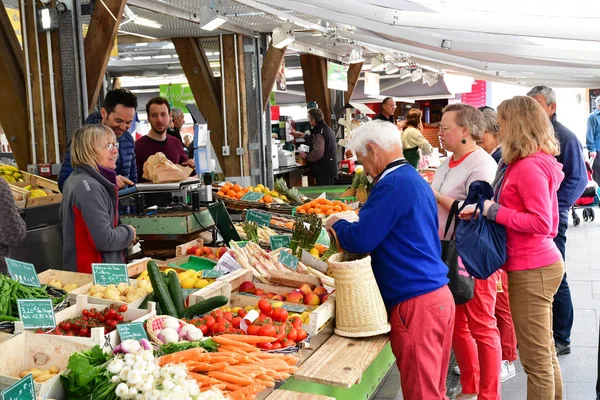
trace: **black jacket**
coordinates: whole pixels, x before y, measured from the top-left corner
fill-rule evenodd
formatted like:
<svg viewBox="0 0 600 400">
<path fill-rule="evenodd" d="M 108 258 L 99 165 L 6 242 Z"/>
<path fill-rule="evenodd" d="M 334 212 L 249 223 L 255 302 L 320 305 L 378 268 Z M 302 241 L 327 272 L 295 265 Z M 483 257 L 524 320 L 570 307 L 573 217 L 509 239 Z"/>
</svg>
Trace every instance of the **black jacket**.
<svg viewBox="0 0 600 400">
<path fill-rule="evenodd" d="M 310 145 L 309 156 L 309 164 L 311 173 L 315 179 L 327 179 L 336 178 L 338 174 L 338 169 L 336 152 L 337 142 L 333 130 L 323 122 L 319 122 L 311 131 L 312 140 Z M 319 135 L 324 139 L 324 149 L 322 157 L 314 161 L 310 160 L 312 154 L 315 146 L 316 140 Z"/>
<path fill-rule="evenodd" d="M 388 121 L 392 123 L 394 123 L 394 119 L 393 115 L 388 118 L 386 118 L 382 113 L 378 113 L 373 119 L 374 120 L 379 120 Z"/>
</svg>

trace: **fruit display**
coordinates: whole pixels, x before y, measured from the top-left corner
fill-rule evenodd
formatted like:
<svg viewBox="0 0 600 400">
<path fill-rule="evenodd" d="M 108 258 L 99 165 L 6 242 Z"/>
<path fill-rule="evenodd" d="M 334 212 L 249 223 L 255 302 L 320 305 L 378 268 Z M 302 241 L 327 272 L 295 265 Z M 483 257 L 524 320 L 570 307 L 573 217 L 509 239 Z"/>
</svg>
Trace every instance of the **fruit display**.
<svg viewBox="0 0 600 400">
<path fill-rule="evenodd" d="M 60 373 L 60 369 L 56 366 L 51 366 L 48 370 L 43 370 L 35 368 L 28 370 L 22 370 L 19 374 L 20 378 L 23 378 L 31 373 L 33 380 L 37 383 L 41 383 L 45 382 L 49 380 Z"/>
<path fill-rule="evenodd" d="M 58 279 L 50 279 L 47 284 L 56 288 L 61 289 L 67 292 L 71 292 L 79 287 L 76 283 L 64 283 L 62 282 Z"/>
<path fill-rule="evenodd" d="M 17 167 L 9 165 L 0 164 L 0 179 L 4 179 L 8 183 L 23 182 L 22 175 Z"/>
<path fill-rule="evenodd" d="M 183 289 L 202 289 L 215 281 L 215 278 L 202 278 L 202 271 L 186 270 L 188 271 L 178 273 L 178 278 Z M 163 272 L 168 273 L 175 270 L 168 269 Z"/>
<path fill-rule="evenodd" d="M 311 215 L 300 215 L 295 223 L 293 228 L 290 247 L 294 255 L 301 258 L 301 251 L 304 250 L 310 252 L 314 247 L 322 231 L 323 221 L 319 216 L 313 214 Z"/>
<path fill-rule="evenodd" d="M 368 180 L 366 175 L 363 170 L 361 170 L 356 172 L 352 182 L 351 187 L 346 190 L 341 196 L 343 198 L 352 197 L 356 197 L 357 201 L 364 203 L 368 198 L 372 185 Z"/>
<path fill-rule="evenodd" d="M 278 178 L 274 183 L 274 188 L 277 192 L 281 193 L 283 198 L 287 198 L 291 204 L 296 205 L 300 205 L 304 203 L 307 198 L 300 193 L 296 188 L 288 188 L 286 181 L 282 178 Z"/>
<path fill-rule="evenodd" d="M 256 185 L 256 187 L 250 186 L 244 188 L 237 184 L 226 182 L 217 193 L 217 196 L 226 197 L 235 200 L 240 200 L 247 192 L 255 192 L 265 194 L 258 202 L 260 203 L 273 204 L 283 204 L 291 202 L 286 195 L 276 190 L 270 189 L 261 184 Z"/>
<path fill-rule="evenodd" d="M 291 217 L 286 217 L 279 215 L 273 215 L 271 218 L 270 222 L 270 226 L 273 228 L 289 231 L 293 229 L 295 223 L 295 219 Z"/>
<path fill-rule="evenodd" d="M 144 280 L 140 280 L 133 286 L 123 283 L 116 285 L 112 285 L 104 286 L 97 284 L 92 285 L 89 289 L 87 295 L 92 297 L 115 301 L 120 301 L 130 303 L 152 292 L 152 287 L 148 281 Z"/>
<path fill-rule="evenodd" d="M 229 244 L 232 249 L 232 255 L 241 266 L 246 269 L 251 270 L 255 278 L 262 282 L 266 282 L 265 277 L 269 276 L 270 270 L 290 271 L 290 269 L 286 267 L 278 260 L 278 256 L 280 249 L 274 252 L 268 253 L 254 242 L 249 242 L 245 247 L 241 247 L 233 241 Z M 300 261 L 298 264 L 297 272 L 307 273 L 307 269 Z"/>
<path fill-rule="evenodd" d="M 325 287 L 321 286 L 316 287 L 307 283 L 305 283 L 296 289 L 287 293 L 279 294 L 268 292 L 256 287 L 251 281 L 244 281 L 238 289 L 238 293 L 248 293 L 268 300 L 285 302 L 297 304 L 303 304 L 309 306 L 318 306 L 326 301 L 329 297 L 329 292 Z"/>
<path fill-rule="evenodd" d="M 186 250 L 186 254 L 209 259 L 216 261 L 224 254 L 229 250 L 224 247 L 219 248 L 213 250 L 212 248 L 204 246 L 192 246 Z"/>
<path fill-rule="evenodd" d="M 352 208 L 342 202 L 338 200 L 333 201 L 322 198 L 311 201 L 296 208 L 296 214 L 299 215 L 310 214 L 314 214 L 322 216 L 328 216 L 338 212 L 351 211 Z"/>
<path fill-rule="evenodd" d="M 123 314 L 129 309 L 127 305 L 112 304 L 100 311 L 95 308 L 84 309 L 79 317 L 65 320 L 58 323 L 56 328 L 48 332 L 38 330 L 37 333 L 44 333 L 61 336 L 90 337 L 92 328 L 103 327 L 106 334 L 115 330 L 117 324 L 131 322 L 126 320 Z"/>
</svg>

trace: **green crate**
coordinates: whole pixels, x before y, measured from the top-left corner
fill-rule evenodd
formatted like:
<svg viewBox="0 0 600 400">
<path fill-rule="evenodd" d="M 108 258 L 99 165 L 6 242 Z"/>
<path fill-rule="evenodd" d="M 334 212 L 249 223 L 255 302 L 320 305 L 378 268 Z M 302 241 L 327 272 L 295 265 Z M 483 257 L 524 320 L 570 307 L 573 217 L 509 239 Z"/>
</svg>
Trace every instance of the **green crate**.
<svg viewBox="0 0 600 400">
<path fill-rule="evenodd" d="M 188 262 L 180 265 L 178 265 L 171 263 L 167 265 L 169 266 L 178 268 L 187 269 L 185 270 L 191 269 L 195 271 L 212 270 L 216 266 L 217 262 L 204 258 L 193 256 L 189 256 Z"/>
</svg>

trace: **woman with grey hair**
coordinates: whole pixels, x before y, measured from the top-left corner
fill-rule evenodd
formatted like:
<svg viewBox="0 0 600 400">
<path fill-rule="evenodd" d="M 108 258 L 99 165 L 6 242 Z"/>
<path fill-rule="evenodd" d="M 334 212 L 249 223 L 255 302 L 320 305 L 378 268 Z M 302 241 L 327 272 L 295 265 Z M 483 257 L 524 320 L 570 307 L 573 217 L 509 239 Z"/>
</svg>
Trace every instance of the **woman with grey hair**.
<svg viewBox="0 0 600 400">
<path fill-rule="evenodd" d="M 462 393 L 458 398 L 464 399 L 479 395 L 481 399 L 500 399 L 501 346 L 499 333 L 494 315 L 497 285 L 499 275 L 497 272 L 485 280 L 475 279 L 475 290 L 473 299 L 465 304 L 457 305 L 453 339 L 453 347 L 461 374 Z M 493 182 L 497 166 L 493 158 L 476 143 L 482 139 L 485 123 L 482 112 L 469 105 L 461 104 L 454 104 L 446 107 L 440 125 L 440 144 L 448 151 L 453 153 L 440 166 L 435 174 L 432 186 L 438 206 L 439 226 L 439 237 L 444 240 L 450 240 L 455 227 L 453 225 L 446 236 L 444 230 L 450 209 L 456 200 L 462 206 L 462 201 L 466 199 L 471 183 L 477 181 Z"/>
<path fill-rule="evenodd" d="M 497 163 L 499 162 L 502 156 L 501 144 L 500 144 L 498 136 L 499 128 L 497 120 L 497 113 L 491 109 L 489 108 L 482 110 L 483 117 L 485 124 L 484 131 L 481 139 L 476 143 L 492 156 Z"/>
<path fill-rule="evenodd" d="M 110 263 L 121 264 L 126 262 L 125 249 L 135 241 L 136 231 L 132 226 L 119 224 L 118 195 L 115 170 L 118 153 L 118 145 L 115 135 L 111 129 L 103 125 L 88 125 L 81 128 L 74 134 L 71 145 L 71 160 L 74 170 L 65 183 L 63 190 L 63 198 L 60 209 L 60 217 L 63 233 L 63 262 L 66 270 L 91 273 L 91 263 Z"/>
</svg>

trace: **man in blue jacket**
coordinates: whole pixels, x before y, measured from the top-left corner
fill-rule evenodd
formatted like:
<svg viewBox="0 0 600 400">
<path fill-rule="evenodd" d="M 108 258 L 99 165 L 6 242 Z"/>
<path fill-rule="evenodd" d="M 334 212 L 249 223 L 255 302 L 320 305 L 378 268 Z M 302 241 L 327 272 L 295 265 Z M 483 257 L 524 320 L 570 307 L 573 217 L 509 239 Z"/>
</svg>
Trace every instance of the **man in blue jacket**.
<svg viewBox="0 0 600 400">
<path fill-rule="evenodd" d="M 327 228 L 333 230 L 342 251 L 361 254 L 370 253 L 373 271 L 388 313 L 392 329 L 390 335 L 391 346 L 399 369 L 404 399 L 445 399 L 447 374 L 453 333 L 455 306 L 453 297 L 448 287 L 448 268 L 441 259 L 441 248 L 438 233 L 437 205 L 431 188 L 403 156 L 400 136 L 395 125 L 386 121 L 371 121 L 355 130 L 350 146 L 362 164 L 368 176 L 374 177 L 374 186 L 365 206 L 361 209 L 359 222 L 351 223 L 332 215 L 326 223 Z"/>
<path fill-rule="evenodd" d="M 120 189 L 133 184 L 137 183 L 137 169 L 135 155 L 135 142 L 133 136 L 128 131 L 131 125 L 134 120 L 137 107 L 137 97 L 129 91 L 125 89 L 118 89 L 107 92 L 99 113 L 90 114 L 86 120 L 84 125 L 97 124 L 101 124 L 107 126 L 112 129 L 116 136 L 119 147 L 119 154 L 116 171 L 117 175 L 117 183 Z M 62 192 L 63 185 L 73 171 L 70 155 L 70 143 L 69 141 L 58 179 L 59 188 Z"/>
<path fill-rule="evenodd" d="M 587 122 L 586 145 L 589 152 L 590 158 L 594 159 L 592 168 L 593 170 L 593 178 L 600 186 L 600 158 L 596 156 L 599 150 L 600 152 L 600 95 L 595 99 L 596 109 L 589 115 Z"/>
<path fill-rule="evenodd" d="M 561 253 L 564 261 L 566 261 L 566 233 L 568 226 L 568 218 L 569 210 L 584 191 L 588 182 L 586 169 L 584 161 L 582 145 L 573 132 L 556 120 L 556 94 L 550 87 L 542 85 L 531 89 L 527 94 L 539 103 L 550 118 L 560 145 L 560 153 L 556 159 L 563 165 L 564 179 L 557 193 L 560 217 L 558 233 L 554 241 Z M 566 273 L 554 298 L 553 307 L 553 328 L 557 356 L 570 354 L 570 336 L 574 317 L 573 306 Z"/>
</svg>

